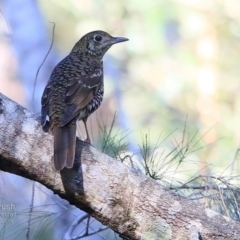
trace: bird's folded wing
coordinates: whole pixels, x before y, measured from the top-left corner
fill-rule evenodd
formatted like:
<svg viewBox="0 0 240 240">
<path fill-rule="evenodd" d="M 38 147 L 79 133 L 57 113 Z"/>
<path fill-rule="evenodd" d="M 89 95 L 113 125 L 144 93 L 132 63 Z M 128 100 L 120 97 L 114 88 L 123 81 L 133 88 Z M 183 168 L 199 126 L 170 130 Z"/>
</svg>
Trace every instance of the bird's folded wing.
<svg viewBox="0 0 240 240">
<path fill-rule="evenodd" d="M 80 113 L 81 110 L 87 106 L 90 101 L 91 101 L 101 85 L 103 80 L 103 74 L 101 69 L 95 69 L 91 74 L 81 75 L 78 76 L 80 77 L 76 77 L 70 81 L 69 82 L 66 89 L 65 97 L 65 101 L 66 105 L 64 114 L 61 121 L 61 126 L 65 126 L 67 124 Z"/>
<path fill-rule="evenodd" d="M 41 123 L 43 127 L 46 125 L 47 121 L 47 117 L 49 113 L 48 114 L 49 108 L 49 104 L 48 106 L 49 100 L 49 93 L 51 90 L 52 85 L 51 82 L 48 82 L 48 83 L 44 90 L 41 100 L 41 106 L 42 104 L 41 113 Z M 47 128 L 46 131 L 48 130 Z"/>
</svg>

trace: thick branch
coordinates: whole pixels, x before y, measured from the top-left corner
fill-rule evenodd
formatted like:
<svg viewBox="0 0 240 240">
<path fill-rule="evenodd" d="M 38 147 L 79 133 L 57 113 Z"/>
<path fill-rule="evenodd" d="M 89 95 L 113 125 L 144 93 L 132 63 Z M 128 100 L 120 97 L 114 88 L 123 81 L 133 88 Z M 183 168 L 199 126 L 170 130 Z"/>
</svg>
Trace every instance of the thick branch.
<svg viewBox="0 0 240 240">
<path fill-rule="evenodd" d="M 0 169 L 23 176 L 41 183 L 73 204 L 89 213 L 101 222 L 116 231 L 132 239 L 179 239 L 183 240 L 192 239 L 221 239 L 230 240 L 239 239 L 240 233 L 240 224 L 184 198 L 183 198 L 164 188 L 155 181 L 100 152 L 93 147 L 77 140 L 77 153 L 73 170 L 65 169 L 60 174 L 54 170 L 51 159 L 53 154 L 52 136 L 43 132 L 40 125 L 38 117 L 4 96 L 0 94 Z"/>
</svg>

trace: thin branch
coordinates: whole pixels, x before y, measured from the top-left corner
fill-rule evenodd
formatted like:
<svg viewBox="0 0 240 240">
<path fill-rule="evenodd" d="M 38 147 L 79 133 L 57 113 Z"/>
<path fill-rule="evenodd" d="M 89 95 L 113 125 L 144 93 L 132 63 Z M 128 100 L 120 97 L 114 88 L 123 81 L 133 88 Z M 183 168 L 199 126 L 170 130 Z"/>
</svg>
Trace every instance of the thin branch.
<svg viewBox="0 0 240 240">
<path fill-rule="evenodd" d="M 30 208 L 29 212 L 28 225 L 27 229 L 26 238 L 28 240 L 30 239 L 30 233 L 31 219 L 33 211 L 34 202 L 35 190 L 35 181 L 33 181 L 32 188 L 32 194 Z"/>
<path fill-rule="evenodd" d="M 35 106 L 34 105 L 35 91 L 37 80 L 40 70 L 45 62 L 52 48 L 54 40 L 54 39 L 55 23 L 53 22 L 49 22 L 49 23 L 53 24 L 52 37 L 51 43 L 49 48 L 44 58 L 37 71 L 36 74 L 34 82 L 34 86 L 32 96 L 32 106 L 33 112 L 35 108 L 34 108 Z"/>
</svg>

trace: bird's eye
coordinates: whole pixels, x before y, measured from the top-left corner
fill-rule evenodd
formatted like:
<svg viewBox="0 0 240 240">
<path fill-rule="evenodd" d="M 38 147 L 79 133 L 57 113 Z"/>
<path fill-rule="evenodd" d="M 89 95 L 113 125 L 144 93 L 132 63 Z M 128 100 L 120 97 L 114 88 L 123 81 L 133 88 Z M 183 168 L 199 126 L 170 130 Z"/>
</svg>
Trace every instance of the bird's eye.
<svg viewBox="0 0 240 240">
<path fill-rule="evenodd" d="M 103 39 L 102 38 L 101 36 L 97 34 L 98 35 L 94 35 L 94 41 L 99 42 Z"/>
</svg>

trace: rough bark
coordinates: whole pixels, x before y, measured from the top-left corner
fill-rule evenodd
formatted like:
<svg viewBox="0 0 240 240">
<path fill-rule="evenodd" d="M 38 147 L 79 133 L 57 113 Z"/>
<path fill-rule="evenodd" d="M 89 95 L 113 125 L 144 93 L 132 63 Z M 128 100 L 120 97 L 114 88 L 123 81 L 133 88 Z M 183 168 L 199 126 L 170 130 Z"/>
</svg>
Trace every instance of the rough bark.
<svg viewBox="0 0 240 240">
<path fill-rule="evenodd" d="M 158 183 L 139 172 L 129 168 L 121 163 L 102 153 L 93 147 L 77 140 L 77 152 L 73 170 L 65 169 L 60 173 L 55 171 L 51 160 L 53 151 L 52 136 L 43 132 L 39 122 L 39 117 L 4 96 L 0 94 L 0 170 L 14 173 L 41 183 L 77 207 L 89 213 L 94 217 L 117 232 L 122 234 L 130 239 L 166 240 L 170 239 L 179 240 L 216 239 L 235 240 L 240 239 L 240 224 L 198 204 L 179 196 L 164 188 Z"/>
</svg>

